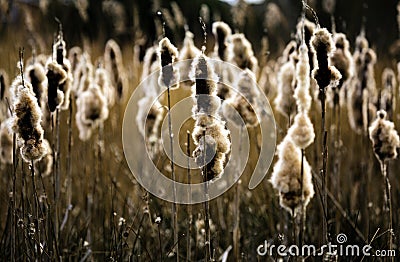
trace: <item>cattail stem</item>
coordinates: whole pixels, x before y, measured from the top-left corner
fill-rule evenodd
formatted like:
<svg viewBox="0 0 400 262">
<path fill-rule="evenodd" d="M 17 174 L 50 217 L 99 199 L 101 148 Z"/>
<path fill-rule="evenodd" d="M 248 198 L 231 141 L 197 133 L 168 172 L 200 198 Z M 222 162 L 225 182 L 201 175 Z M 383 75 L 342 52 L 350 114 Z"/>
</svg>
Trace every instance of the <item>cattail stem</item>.
<svg viewBox="0 0 400 262">
<path fill-rule="evenodd" d="M 388 163 L 383 161 L 380 161 L 381 166 L 381 170 L 385 180 L 385 204 L 384 211 L 385 209 L 387 213 L 388 211 L 388 225 L 389 235 L 388 242 L 389 250 L 393 250 L 393 239 L 392 216 L 392 212 L 391 191 L 391 186 L 389 178 L 388 169 Z"/>
<path fill-rule="evenodd" d="M 41 241 L 41 236 L 39 224 L 40 219 L 39 218 L 39 203 L 36 185 L 35 181 L 34 162 L 35 161 L 31 160 L 31 172 L 32 186 L 34 198 L 34 212 L 36 216 L 36 221 L 34 220 L 35 229 L 37 237 L 37 242 L 38 240 L 39 246 L 37 252 L 37 257 L 41 262 L 41 245 L 40 247 Z"/>
<path fill-rule="evenodd" d="M 240 257 L 240 242 L 239 244 L 240 238 L 240 181 L 236 181 L 238 182 L 235 185 L 235 196 L 234 200 L 235 208 L 235 219 L 233 231 L 233 247 L 234 257 L 235 261 L 239 261 Z M 237 168 L 238 176 L 240 176 L 239 171 L 240 173 L 240 166 L 241 164 L 240 159 L 242 151 L 242 142 L 241 144 L 239 139 L 239 157 L 237 161 Z M 241 139 L 242 137 L 243 127 L 240 127 L 239 132 L 239 138 Z"/>
<path fill-rule="evenodd" d="M 322 183 L 322 195 L 323 213 L 324 217 L 323 222 L 323 228 L 322 233 L 323 239 L 323 243 L 328 243 L 328 228 L 327 223 L 328 219 L 327 198 L 327 181 L 328 183 L 327 174 L 327 155 L 328 151 L 327 146 L 327 132 L 325 128 L 326 122 L 326 104 L 325 99 L 326 97 L 325 88 L 320 90 L 321 94 L 321 128 L 322 150 L 322 167 L 321 171 Z"/>
<path fill-rule="evenodd" d="M 186 261 L 190 261 L 191 257 L 191 243 L 192 217 L 192 212 L 191 197 L 192 193 L 191 184 L 191 179 L 190 158 L 190 134 L 191 133 L 187 132 L 187 145 L 186 143 L 187 149 L 187 153 L 188 159 L 187 166 L 188 186 L 189 184 L 188 191 L 188 202 L 189 202 L 187 206 L 188 219 L 187 226 L 187 257 Z"/>
<path fill-rule="evenodd" d="M 302 247 L 303 245 L 304 240 L 305 222 L 305 210 L 304 199 L 305 201 L 303 188 L 304 184 L 304 165 L 305 151 L 303 148 L 301 151 L 301 172 L 300 176 L 301 182 L 300 181 L 301 198 L 301 205 L 300 220 L 299 239 L 299 247 Z"/>
<path fill-rule="evenodd" d="M 170 86 L 168 84 L 167 89 L 168 111 L 168 126 L 170 141 L 171 164 L 171 170 L 172 180 L 175 182 L 176 181 L 175 172 L 174 158 L 173 141 L 172 125 L 171 112 Z M 178 217 L 176 199 L 176 187 L 174 182 L 173 186 L 173 198 L 174 202 L 172 204 L 172 210 L 174 233 L 174 243 L 176 243 L 175 251 L 176 255 L 176 261 L 179 261 L 179 245 L 178 240 L 179 236 L 178 227 Z"/>
<path fill-rule="evenodd" d="M 203 131 L 204 152 L 203 159 L 203 166 L 202 170 L 203 174 L 204 191 L 206 196 L 206 201 L 204 202 L 205 222 L 205 261 L 212 261 L 211 254 L 211 241 L 210 234 L 209 213 L 209 202 L 208 197 L 209 199 L 208 186 L 207 168 L 206 157 L 206 140 L 205 142 L 206 134 L 206 130 Z"/>
<path fill-rule="evenodd" d="M 14 131 L 13 136 L 13 153 L 12 151 L 13 159 L 13 167 L 12 188 L 13 186 L 12 193 L 12 214 L 13 212 L 12 219 L 12 236 L 11 234 L 12 239 L 11 252 L 12 257 L 12 261 L 15 261 L 16 255 L 16 234 L 17 230 L 16 211 L 16 174 L 18 163 L 17 155 L 16 150 L 17 150 L 16 145 L 16 134 Z"/>
</svg>

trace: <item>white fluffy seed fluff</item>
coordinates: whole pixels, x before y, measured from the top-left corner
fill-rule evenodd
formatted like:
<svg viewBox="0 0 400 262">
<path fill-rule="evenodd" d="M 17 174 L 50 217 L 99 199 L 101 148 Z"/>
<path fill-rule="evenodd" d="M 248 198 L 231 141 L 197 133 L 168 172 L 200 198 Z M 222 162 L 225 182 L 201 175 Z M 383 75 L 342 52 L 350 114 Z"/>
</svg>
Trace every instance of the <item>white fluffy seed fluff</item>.
<svg viewBox="0 0 400 262">
<path fill-rule="evenodd" d="M 107 105 L 107 101 L 97 84 L 92 83 L 86 91 L 79 95 L 77 100 L 77 104 L 76 123 L 79 130 L 79 136 L 81 140 L 86 141 L 91 137 L 92 131 L 96 128 L 108 118 L 109 112 Z"/>
<path fill-rule="evenodd" d="M 217 21 L 212 24 L 212 31 L 216 41 L 216 43 L 214 47 L 214 52 L 213 57 L 217 57 L 223 61 L 226 61 L 227 57 L 228 39 L 231 35 L 231 29 L 228 24 L 225 23 L 221 21 Z"/>
<path fill-rule="evenodd" d="M 374 153 L 378 160 L 382 163 L 388 160 L 397 158 L 397 150 L 400 146 L 400 140 L 397 131 L 395 130 L 394 123 L 386 119 L 387 115 L 386 111 L 380 109 L 377 113 L 377 117 L 371 124 L 369 128 L 369 136 L 371 141 L 372 141 Z"/>
<path fill-rule="evenodd" d="M 277 148 L 278 160 L 275 164 L 270 181 L 274 188 L 279 191 L 280 201 L 280 205 L 294 216 L 301 211 L 301 206 L 302 194 L 304 197 L 304 207 L 307 206 L 314 194 L 312 178 L 311 168 L 306 159 L 304 157 L 303 166 L 303 192 L 301 192 L 301 151 L 293 142 L 289 136 L 286 136 Z"/>
<path fill-rule="evenodd" d="M 47 149 L 43 143 L 43 139 L 44 131 L 41 125 L 42 113 L 39 106 L 31 85 L 29 82 L 24 81 L 24 84 L 19 84 L 15 89 L 15 99 L 13 102 L 13 112 L 11 124 L 12 130 L 16 133 L 21 144 L 21 148 L 20 149 L 22 158 L 27 162 L 40 160 L 46 153 Z"/>
<path fill-rule="evenodd" d="M 105 68 L 109 74 L 110 82 L 119 101 L 123 98 L 125 90 L 128 86 L 127 82 L 127 78 L 124 67 L 123 63 L 122 54 L 120 47 L 115 40 L 111 39 L 106 42 L 104 54 L 104 58 Z"/>
<path fill-rule="evenodd" d="M 353 77 L 354 73 L 354 66 L 353 59 L 352 55 L 350 51 L 350 46 L 345 34 L 341 33 L 335 33 L 333 37 L 336 49 L 330 58 L 331 64 L 335 66 L 339 71 L 342 76 L 336 89 L 329 88 L 327 98 L 330 106 L 332 107 L 339 104 L 342 105 L 344 104 L 345 94 Z"/>
<path fill-rule="evenodd" d="M 83 92 L 87 90 L 93 80 L 93 71 L 94 71 L 92 63 L 89 55 L 85 52 L 86 53 L 83 53 L 82 57 L 74 73 L 74 82 L 73 89 L 76 95 L 78 96 Z"/>
<path fill-rule="evenodd" d="M 240 68 L 244 69 L 248 68 L 256 74 L 258 73 L 258 62 L 253 52 L 251 43 L 247 39 L 243 34 L 234 34 L 229 37 L 228 53 L 227 57 L 228 61 L 234 64 Z"/>
<path fill-rule="evenodd" d="M 35 162 L 34 166 L 35 170 L 35 174 L 39 174 L 44 177 L 49 176 L 51 173 L 53 169 L 53 152 L 48 141 L 49 140 L 43 139 L 43 143 L 46 148 L 47 148 L 47 152 L 40 161 Z"/>
<path fill-rule="evenodd" d="M 294 93 L 296 81 L 296 66 L 294 58 L 298 53 L 294 52 L 290 55 L 290 59 L 285 63 L 282 66 L 279 70 L 277 77 L 277 95 L 274 101 L 275 106 L 277 111 L 289 119 L 296 111 L 296 102 L 294 98 Z"/>
<path fill-rule="evenodd" d="M 40 106 L 41 106 L 45 96 L 45 92 L 47 91 L 47 84 L 46 79 L 47 81 L 45 70 L 43 66 L 39 63 L 35 63 L 31 65 L 30 65 L 25 68 L 25 79 L 27 79 L 31 84 L 36 97 Z"/>
<path fill-rule="evenodd" d="M 115 101 L 115 94 L 110 84 L 109 76 L 107 72 L 104 68 L 100 67 L 97 67 L 95 71 L 94 78 L 94 82 L 99 86 L 101 91 L 106 98 L 107 100 L 107 104 L 110 108 L 114 105 Z"/>
<path fill-rule="evenodd" d="M 230 132 L 225 127 L 225 122 L 219 119 L 218 114 L 220 104 L 220 100 L 216 95 L 216 82 L 218 78 L 215 73 L 213 67 L 204 54 L 201 54 L 193 61 L 190 76 L 194 83 L 192 90 L 195 103 L 193 107 L 193 118 L 196 120 L 192 134 L 193 141 L 196 147 L 193 154 L 199 166 L 202 166 L 204 162 L 207 162 L 205 169 L 206 173 L 203 172 L 204 179 L 211 180 L 221 175 L 223 171 L 226 156 L 230 151 Z"/>
<path fill-rule="evenodd" d="M 183 43 L 183 46 L 179 54 L 179 61 L 181 61 L 179 65 L 179 70 L 181 81 L 189 80 L 190 65 L 191 65 L 192 60 L 201 54 L 201 52 L 194 44 L 194 40 L 193 42 L 194 35 L 190 31 L 186 31 L 185 36 Z M 191 87 L 192 83 L 190 83 Z"/>
<path fill-rule="evenodd" d="M 55 112 L 56 108 L 60 108 L 60 107 L 64 100 L 64 92 L 60 91 L 60 86 L 65 82 L 68 76 L 67 72 L 63 69 L 64 68 L 55 61 L 49 61 L 46 66 L 48 72 L 46 73 L 48 85 L 47 92 L 47 103 L 49 108 L 51 112 Z"/>
<path fill-rule="evenodd" d="M 235 88 L 237 88 L 237 92 L 228 99 L 224 101 L 222 108 L 223 113 L 226 118 L 232 121 L 236 126 L 241 126 L 243 122 L 246 126 L 251 127 L 255 126 L 259 123 L 258 118 L 256 113 L 259 109 L 258 101 L 260 93 L 256 84 L 255 79 L 253 72 L 246 68 L 237 78 L 237 80 L 234 84 Z M 236 111 L 239 115 L 241 119 L 237 119 L 233 111 Z"/>
<path fill-rule="evenodd" d="M 158 54 L 161 67 L 160 76 L 159 74 L 158 84 L 162 87 L 167 87 L 175 89 L 179 87 L 179 78 L 180 80 L 179 70 L 174 64 L 177 60 L 179 56 L 178 50 L 170 41 L 166 36 L 165 38 L 161 39 L 159 43 Z"/>
<path fill-rule="evenodd" d="M 146 96 L 138 101 L 138 109 L 136 117 L 136 123 L 139 131 L 141 135 L 145 138 L 147 147 L 152 158 L 154 158 L 161 148 L 160 138 L 161 136 L 161 124 L 164 118 L 164 115 L 166 111 L 164 107 L 160 104 L 158 100 L 153 97 Z"/>
<path fill-rule="evenodd" d="M 295 117 L 293 125 L 289 128 L 288 133 L 288 134 L 296 145 L 297 146 L 302 149 L 304 149 L 308 147 L 314 141 L 315 137 L 314 128 L 312 123 L 310 119 L 307 114 L 308 113 L 303 112 L 299 112 Z"/>
<path fill-rule="evenodd" d="M 299 111 L 304 112 L 308 112 L 311 106 L 312 99 L 310 95 L 310 69 L 308 53 L 308 49 L 306 45 L 302 44 L 299 49 L 299 54 L 298 56 L 299 60 L 296 66 L 296 74 L 297 86 L 294 92 L 294 97 L 296 101 Z"/>
</svg>

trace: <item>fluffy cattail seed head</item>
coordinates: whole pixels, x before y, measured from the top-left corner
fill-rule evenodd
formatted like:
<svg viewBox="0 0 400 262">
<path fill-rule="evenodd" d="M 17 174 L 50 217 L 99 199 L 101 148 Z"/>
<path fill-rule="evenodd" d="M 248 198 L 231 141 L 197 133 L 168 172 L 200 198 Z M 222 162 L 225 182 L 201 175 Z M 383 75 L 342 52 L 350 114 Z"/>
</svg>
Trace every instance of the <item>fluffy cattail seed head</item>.
<svg viewBox="0 0 400 262">
<path fill-rule="evenodd" d="M 320 90 L 324 92 L 325 88 L 329 86 L 336 87 L 341 77 L 340 72 L 334 67 L 330 65 L 330 57 L 334 50 L 334 43 L 331 35 L 325 27 L 321 29 L 317 29 L 311 39 L 311 48 L 314 53 L 314 63 L 315 67 L 312 72 L 312 77 L 316 80 Z"/>
<path fill-rule="evenodd" d="M 391 159 L 395 159 L 397 156 L 397 148 L 400 147 L 400 140 L 396 130 L 395 131 L 394 123 L 386 119 L 387 113 L 383 110 L 379 110 L 377 113 L 377 118 L 371 124 L 369 128 L 369 137 L 372 142 L 375 155 L 381 163 Z"/>
<path fill-rule="evenodd" d="M 127 85 L 126 80 L 126 76 L 122 58 L 122 53 L 120 48 L 118 44 L 112 39 L 107 41 L 105 48 L 104 57 L 105 68 L 109 74 L 111 85 L 112 85 L 119 100 L 121 100 L 124 94 L 124 91 Z"/>
<path fill-rule="evenodd" d="M 293 125 L 289 128 L 288 133 L 292 140 L 299 148 L 304 149 L 308 147 L 314 141 L 315 137 L 315 135 L 313 125 L 307 114 L 308 113 L 300 112 L 295 117 Z"/>
<path fill-rule="evenodd" d="M 257 85 L 256 87 L 255 77 L 253 73 L 247 69 L 241 73 L 237 79 L 238 79 L 234 85 L 238 90 L 236 94 L 225 100 L 222 108 L 224 116 L 229 119 L 234 123 L 239 126 L 244 122 L 245 126 L 251 127 L 255 126 L 259 123 L 256 111 L 259 110 L 258 105 L 258 98 L 260 94 Z M 239 114 L 241 119 L 236 119 L 233 109 Z"/>
<path fill-rule="evenodd" d="M 238 66 L 239 68 L 244 69 L 248 68 L 256 74 L 257 74 L 258 70 L 258 62 L 253 52 L 251 44 L 246 38 L 243 34 L 234 34 L 229 37 L 228 60 L 232 63 Z"/>
<path fill-rule="evenodd" d="M 278 156 L 278 160 L 275 165 L 273 171 L 270 181 L 274 188 L 279 191 L 280 201 L 280 205 L 294 216 L 301 211 L 302 203 L 302 197 L 304 200 L 304 207 L 307 206 L 314 194 L 312 179 L 311 168 L 306 159 L 303 162 L 303 166 L 301 165 L 302 157 L 301 151 L 294 143 L 289 136 L 286 136 L 279 146 L 277 148 Z M 301 186 L 301 171 L 303 171 L 303 186 Z"/>
<path fill-rule="evenodd" d="M 53 61 L 51 61 L 46 65 L 47 71 L 46 75 L 48 80 L 48 87 L 47 91 L 48 91 L 47 97 L 48 101 L 47 101 L 50 111 L 53 112 L 58 108 L 60 107 L 63 102 L 64 98 L 64 94 L 59 88 L 66 80 L 68 76 L 66 71 L 64 70 L 62 66 L 57 63 Z"/>
<path fill-rule="evenodd" d="M 42 96 L 46 90 L 45 82 L 46 78 L 46 75 L 44 67 L 39 63 L 34 63 L 36 64 L 30 65 L 25 69 L 26 71 L 26 78 L 31 84 L 34 92 L 39 104 L 41 104 L 42 100 Z"/>
<path fill-rule="evenodd" d="M 169 39 L 165 37 L 159 42 L 159 46 L 158 53 L 160 61 L 161 66 L 161 70 L 158 82 L 160 86 L 165 87 L 170 87 L 176 85 L 175 89 L 178 87 L 179 77 L 179 72 L 177 68 L 173 65 L 178 57 L 179 57 L 179 53 L 176 47 L 171 43 Z"/>
<path fill-rule="evenodd" d="M 43 137 L 44 131 L 41 125 L 42 112 L 41 111 L 36 98 L 32 90 L 32 87 L 29 82 L 24 81 L 24 86 L 22 83 L 16 87 L 16 95 L 13 107 L 14 107 L 11 126 L 13 131 L 16 133 L 21 141 L 21 155 L 26 162 L 36 161 L 41 159 L 46 153 L 47 149 L 43 143 Z"/>
<path fill-rule="evenodd" d="M 294 92 L 294 97 L 296 100 L 297 106 L 300 112 L 308 112 L 311 106 L 312 99 L 310 95 L 310 69 L 308 53 L 308 49 L 306 45 L 302 44 L 299 49 L 299 61 L 296 66 L 296 74 L 297 86 Z"/>
<path fill-rule="evenodd" d="M 228 24 L 224 23 L 225 22 L 217 21 L 219 22 L 214 22 L 212 26 L 212 31 L 215 37 L 216 41 L 216 43 L 214 49 L 214 53 L 217 54 L 218 58 L 222 60 L 222 61 L 226 61 L 227 57 L 226 56 L 228 44 L 227 43 L 227 39 L 230 37 L 231 33 L 231 29 Z"/>
</svg>

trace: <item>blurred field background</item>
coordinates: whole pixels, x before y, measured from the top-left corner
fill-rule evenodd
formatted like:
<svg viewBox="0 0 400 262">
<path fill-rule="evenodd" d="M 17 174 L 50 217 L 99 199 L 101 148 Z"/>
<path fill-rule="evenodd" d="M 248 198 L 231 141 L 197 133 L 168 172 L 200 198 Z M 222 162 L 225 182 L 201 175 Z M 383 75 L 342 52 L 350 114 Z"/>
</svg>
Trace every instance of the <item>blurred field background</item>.
<svg viewBox="0 0 400 262">
<path fill-rule="evenodd" d="M 20 161 L 17 165 L 16 177 L 13 177 L 13 165 L 1 163 L 0 212 L 0 232 L 1 238 L 0 261 L 29 261 L 37 257 L 37 244 L 29 233 L 33 224 L 39 224 L 46 243 L 40 260 L 48 261 L 176 261 L 173 250 L 175 246 L 171 216 L 171 204 L 149 194 L 135 181 L 126 163 L 122 146 L 122 119 L 130 95 L 140 83 L 145 52 L 162 37 L 162 26 L 155 13 L 160 9 L 166 18 L 165 35 L 180 50 L 186 31 L 178 19 L 183 19 L 194 36 L 195 45 L 200 48 L 203 42 L 203 31 L 197 17 L 202 16 L 207 28 L 207 52 L 212 50 L 215 42 L 211 29 L 213 21 L 224 21 L 236 32 L 244 33 L 251 43 L 260 68 L 279 58 L 288 42 L 293 39 L 302 6 L 300 1 L 288 0 L 247 3 L 240 0 L 240 5 L 235 2 L 186 0 L 168 1 L 119 1 L 115 0 L 95 1 L 56 1 L 0 0 L 0 67 L 9 75 L 9 84 L 18 74 L 19 48 L 24 47 L 24 58 L 30 58 L 35 48 L 37 54 L 51 55 L 53 42 L 58 31 L 57 17 L 62 24 L 63 34 L 68 50 L 76 45 L 89 53 L 93 64 L 103 54 L 107 40 L 114 39 L 121 47 L 127 82 L 124 98 L 109 109 L 109 117 L 88 141 L 81 141 L 74 119 L 69 130 L 69 111 L 60 111 L 60 196 L 55 196 L 53 175 L 37 179 L 36 184 L 42 212 L 38 218 L 33 212 L 34 200 L 29 164 Z M 333 110 L 327 105 L 329 197 L 328 201 L 330 238 L 333 242 L 338 232 L 348 235 L 348 243 L 359 244 L 372 243 L 374 250 L 388 249 L 387 239 L 389 234 L 384 206 L 384 180 L 367 134 L 357 134 L 350 128 L 346 106 L 341 109 L 340 127 L 341 141 L 335 140 L 338 128 Z M 228 261 L 273 261 L 274 258 L 257 256 L 257 247 L 266 240 L 276 244 L 283 243 L 289 245 L 295 243 L 293 236 L 294 221 L 289 213 L 280 207 L 278 195 L 266 178 L 255 190 L 247 190 L 248 180 L 257 159 L 257 128 L 249 130 L 251 141 L 251 154 L 240 188 L 240 222 L 239 257 L 229 254 Z M 392 68 L 398 77 L 397 64 L 400 58 L 399 29 L 397 19 L 397 1 L 351 1 L 337 0 L 334 13 L 337 32 L 346 33 L 353 54 L 355 40 L 363 27 L 370 45 L 377 52 L 377 62 L 374 68 L 377 90 L 383 89 L 381 76 L 384 68 Z M 321 166 L 320 109 L 318 102 L 313 101 L 310 117 L 314 125 L 316 136 L 315 142 L 306 151 L 307 158 L 313 170 L 315 195 L 308 206 L 304 242 L 317 245 L 324 242 L 321 232 L 323 217 L 319 190 L 322 185 L 318 173 Z M 180 261 L 204 261 L 204 214 L 203 205 L 198 204 L 190 212 L 187 205 L 178 205 L 179 243 Z M 236 217 L 235 187 L 210 203 L 211 237 L 215 261 L 233 244 L 233 233 Z M 400 217 L 399 158 L 389 163 L 389 176 L 392 187 L 392 200 L 394 249 L 399 257 Z M 277 94 L 272 80 L 268 85 L 259 87 L 267 94 L 274 112 L 277 128 L 277 145 L 288 130 L 288 120 L 276 111 L 272 102 Z M 315 9 L 322 27 L 331 28 L 331 17 L 322 7 L 322 1 L 316 0 L 308 3 Z M 168 159 L 162 154 L 158 160 L 159 169 L 169 175 Z M 189 95 L 188 90 L 172 92 L 173 103 Z M 397 130 L 400 125 L 400 106 L 394 107 L 393 121 Z M 2 99 L 0 122 L 7 118 L 7 102 Z M 44 135 L 50 142 L 57 138 L 48 125 Z M 11 235 L 13 214 L 19 219 L 15 234 Z M 67 156 L 70 156 L 72 183 L 67 178 Z M 281 12 L 267 15 L 272 4 L 276 4 Z M 76 110 L 76 98 L 73 94 L 71 108 L 74 118 Z M 362 257 L 346 257 L 338 261 L 360 261 Z M 72 130 L 72 146 L 69 154 L 68 133 Z M 178 7 L 184 17 L 177 17 L 173 5 Z M 79 10 L 79 3 L 88 3 L 86 10 Z M 268 52 L 264 49 L 262 39 L 268 39 Z M 177 175 L 184 178 L 186 170 L 178 169 Z M 400 88 L 396 85 L 395 98 L 400 99 Z M 186 132 L 181 132 L 180 141 L 184 145 Z M 12 195 L 12 182 L 15 178 L 16 190 Z M 306 261 L 322 261 L 310 256 Z M 11 200 L 15 200 L 16 210 L 12 209 Z M 12 254 L 12 242 L 18 243 Z M 138 158 L 142 157 L 143 152 L 137 152 Z M 270 73 L 276 78 L 277 71 Z M 240 13 L 245 19 L 238 19 Z M 155 222 L 158 216 L 162 222 Z"/>
</svg>

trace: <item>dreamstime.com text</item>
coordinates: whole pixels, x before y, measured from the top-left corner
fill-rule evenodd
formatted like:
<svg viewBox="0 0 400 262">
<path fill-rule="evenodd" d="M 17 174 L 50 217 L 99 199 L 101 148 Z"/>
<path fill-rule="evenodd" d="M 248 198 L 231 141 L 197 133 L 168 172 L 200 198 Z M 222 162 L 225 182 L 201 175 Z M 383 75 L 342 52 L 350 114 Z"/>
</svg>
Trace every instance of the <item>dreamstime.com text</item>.
<svg viewBox="0 0 400 262">
<path fill-rule="evenodd" d="M 278 256 L 283 257 L 292 256 L 297 257 L 322 256 L 327 253 L 341 257 L 352 257 L 356 256 L 369 257 L 396 257 L 396 250 L 376 250 L 370 245 L 366 245 L 360 246 L 358 245 L 346 244 L 347 240 L 347 236 L 342 233 L 337 235 L 336 239 L 338 244 L 329 243 L 318 248 L 314 245 L 304 245 L 300 247 L 296 245 L 287 246 L 285 245 L 276 245 L 272 244 L 267 241 L 257 247 L 257 251 L 258 255 L 263 256 Z"/>
</svg>

